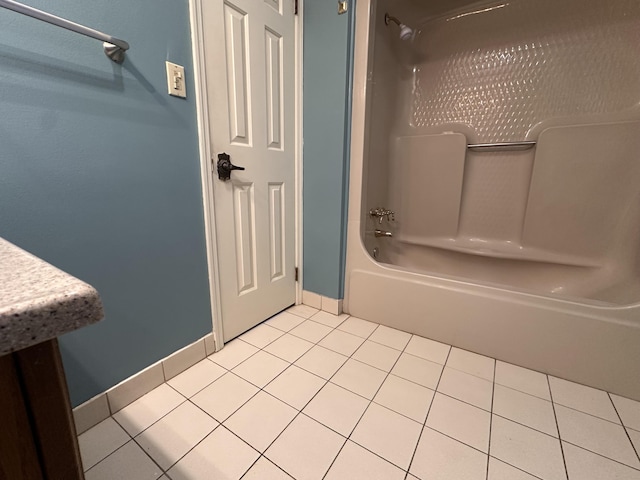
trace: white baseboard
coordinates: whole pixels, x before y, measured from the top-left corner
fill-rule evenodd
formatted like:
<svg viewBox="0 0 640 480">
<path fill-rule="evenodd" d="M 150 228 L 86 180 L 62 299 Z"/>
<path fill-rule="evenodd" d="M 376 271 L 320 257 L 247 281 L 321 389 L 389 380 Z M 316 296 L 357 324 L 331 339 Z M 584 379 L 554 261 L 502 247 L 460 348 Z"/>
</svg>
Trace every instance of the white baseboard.
<svg viewBox="0 0 640 480">
<path fill-rule="evenodd" d="M 309 291 L 303 290 L 302 299 L 303 304 L 331 313 L 335 315 L 339 315 L 342 313 L 343 299 L 335 299 L 317 294 Z"/>
<path fill-rule="evenodd" d="M 79 435 L 128 405 L 171 378 L 177 375 L 214 352 L 215 346 L 212 333 L 179 350 L 141 371 L 124 380 L 108 390 L 96 396 L 73 409 L 73 413 L 77 434 Z"/>
</svg>

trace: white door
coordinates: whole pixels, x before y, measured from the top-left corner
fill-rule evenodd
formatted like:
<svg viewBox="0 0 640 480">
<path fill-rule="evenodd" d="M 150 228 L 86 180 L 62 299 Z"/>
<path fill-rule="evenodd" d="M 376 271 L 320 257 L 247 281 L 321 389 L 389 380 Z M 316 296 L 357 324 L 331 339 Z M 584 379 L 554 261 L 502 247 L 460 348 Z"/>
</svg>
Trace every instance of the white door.
<svg viewBox="0 0 640 480">
<path fill-rule="evenodd" d="M 226 342 L 295 302 L 295 207 L 294 203 L 295 155 L 294 13 L 293 0 L 202 0 L 207 91 L 211 145 L 214 175 L 213 184 L 219 266 L 223 337 Z M 230 162 L 245 169 L 232 171 L 228 181 L 220 180 L 216 172 L 218 154 L 228 154 Z"/>
</svg>

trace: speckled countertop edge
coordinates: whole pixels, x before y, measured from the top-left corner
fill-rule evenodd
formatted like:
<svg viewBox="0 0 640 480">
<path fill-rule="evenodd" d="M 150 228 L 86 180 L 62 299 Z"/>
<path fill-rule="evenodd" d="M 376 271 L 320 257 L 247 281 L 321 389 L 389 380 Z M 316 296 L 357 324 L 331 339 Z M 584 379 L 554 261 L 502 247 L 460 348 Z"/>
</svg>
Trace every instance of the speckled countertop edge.
<svg viewBox="0 0 640 480">
<path fill-rule="evenodd" d="M 10 353 L 53 338 L 99 321 L 104 317 L 102 304 L 99 294 L 94 288 L 5 240 L 0 237 L 0 355 Z"/>
</svg>

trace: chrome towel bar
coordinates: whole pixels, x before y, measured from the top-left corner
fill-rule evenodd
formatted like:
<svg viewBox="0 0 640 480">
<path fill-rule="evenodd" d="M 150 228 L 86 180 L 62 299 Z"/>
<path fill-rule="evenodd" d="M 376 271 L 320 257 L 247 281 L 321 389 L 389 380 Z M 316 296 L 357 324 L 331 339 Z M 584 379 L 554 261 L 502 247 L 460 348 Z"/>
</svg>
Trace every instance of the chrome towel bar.
<svg viewBox="0 0 640 480">
<path fill-rule="evenodd" d="M 499 150 L 514 150 L 512 151 L 527 150 L 532 148 L 536 145 L 536 141 L 522 141 L 518 142 L 491 143 L 479 144 L 468 144 L 467 149 L 478 150 L 496 151 Z"/>
<path fill-rule="evenodd" d="M 0 0 L 0 6 L 16 12 L 48 23 L 100 40 L 104 42 L 103 47 L 106 55 L 112 60 L 117 63 L 123 63 L 125 56 L 125 51 L 129 49 L 129 44 L 125 41 L 106 34 L 82 25 L 28 6 L 19 3 L 13 0 Z"/>
</svg>

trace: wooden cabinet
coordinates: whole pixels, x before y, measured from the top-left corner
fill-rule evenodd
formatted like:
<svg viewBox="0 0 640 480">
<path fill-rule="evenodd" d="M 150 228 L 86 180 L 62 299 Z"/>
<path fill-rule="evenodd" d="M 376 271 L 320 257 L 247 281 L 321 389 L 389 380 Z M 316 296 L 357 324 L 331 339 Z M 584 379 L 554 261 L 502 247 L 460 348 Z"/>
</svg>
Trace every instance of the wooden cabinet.
<svg viewBox="0 0 640 480">
<path fill-rule="evenodd" d="M 52 339 L 0 357 L 0 480 L 78 480 L 84 478 L 70 402 L 57 340 Z"/>
</svg>

